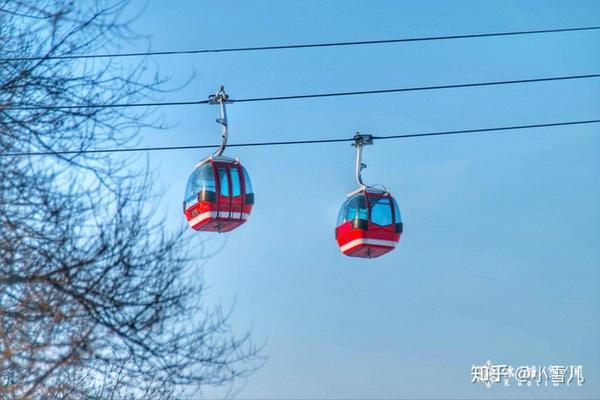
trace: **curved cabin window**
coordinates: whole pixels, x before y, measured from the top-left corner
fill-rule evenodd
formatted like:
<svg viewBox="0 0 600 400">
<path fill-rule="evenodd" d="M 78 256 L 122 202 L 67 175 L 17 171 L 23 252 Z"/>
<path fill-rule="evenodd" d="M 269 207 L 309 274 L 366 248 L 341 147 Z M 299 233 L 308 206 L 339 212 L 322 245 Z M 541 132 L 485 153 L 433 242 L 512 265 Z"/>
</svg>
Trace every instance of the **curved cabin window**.
<svg viewBox="0 0 600 400">
<path fill-rule="evenodd" d="M 346 200 L 341 207 L 338 214 L 337 221 L 337 226 L 341 225 L 342 224 L 345 222 L 346 208 L 348 203 L 348 200 Z"/>
<path fill-rule="evenodd" d="M 228 197 L 230 192 L 229 187 L 229 183 L 227 175 L 227 167 L 223 166 L 219 166 L 218 169 L 219 178 L 220 186 L 220 194 L 223 196 Z"/>
<path fill-rule="evenodd" d="M 215 193 L 216 189 L 212 166 L 209 164 L 204 164 L 197 168 L 190 177 L 187 184 L 185 194 L 185 198 L 186 208 L 198 202 L 198 193 L 205 191 Z"/>
<path fill-rule="evenodd" d="M 241 195 L 241 188 L 239 172 L 237 167 L 233 166 L 230 170 L 231 175 L 232 189 L 232 197 L 236 197 Z"/>
<path fill-rule="evenodd" d="M 368 215 L 366 198 L 361 194 L 353 197 L 348 200 L 346 204 L 346 214 L 345 221 L 358 219 L 361 220 L 368 220 Z"/>
<path fill-rule="evenodd" d="M 402 222 L 401 215 L 398 205 L 395 199 L 393 197 L 392 199 L 392 206 L 393 204 L 395 223 L 397 224 Z"/>
<path fill-rule="evenodd" d="M 245 190 L 245 196 L 244 203 L 248 205 L 250 205 L 254 204 L 254 196 L 252 184 L 250 178 L 246 169 L 241 165 L 239 165 L 239 168 L 241 168 L 243 174 Z"/>
<path fill-rule="evenodd" d="M 253 189 L 251 181 L 247 171 L 244 167 L 240 165 L 241 170 L 242 168 L 244 178 L 245 190 L 246 194 L 250 194 L 253 193 Z"/>
<path fill-rule="evenodd" d="M 393 223 L 392 216 L 392 210 L 391 206 L 390 199 L 386 197 L 379 198 L 370 198 L 371 212 L 371 222 L 376 225 L 383 226 L 391 225 Z"/>
</svg>

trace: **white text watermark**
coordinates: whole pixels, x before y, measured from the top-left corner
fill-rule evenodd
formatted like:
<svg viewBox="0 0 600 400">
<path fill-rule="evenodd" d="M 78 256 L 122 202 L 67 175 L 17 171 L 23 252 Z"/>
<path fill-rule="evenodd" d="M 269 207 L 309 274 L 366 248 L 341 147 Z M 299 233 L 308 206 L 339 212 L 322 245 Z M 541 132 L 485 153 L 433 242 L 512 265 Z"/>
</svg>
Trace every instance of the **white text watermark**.
<svg viewBox="0 0 600 400">
<path fill-rule="evenodd" d="M 495 384 L 500 384 L 504 386 L 559 386 L 563 385 L 570 386 L 581 386 L 585 382 L 582 365 L 521 365 L 516 367 L 506 364 L 493 364 L 489 359 L 484 365 L 473 365 L 471 369 L 471 382 L 484 384 L 488 388 Z"/>
</svg>

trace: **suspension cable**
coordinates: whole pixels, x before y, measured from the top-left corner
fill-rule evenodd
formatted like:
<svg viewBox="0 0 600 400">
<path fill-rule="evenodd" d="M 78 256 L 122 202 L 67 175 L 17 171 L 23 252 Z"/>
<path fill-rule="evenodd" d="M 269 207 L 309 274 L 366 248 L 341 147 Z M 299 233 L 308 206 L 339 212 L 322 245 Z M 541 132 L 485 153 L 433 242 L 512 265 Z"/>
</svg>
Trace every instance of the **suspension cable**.
<svg viewBox="0 0 600 400">
<path fill-rule="evenodd" d="M 596 78 L 600 77 L 600 73 L 563 76 L 524 79 L 481 82 L 438 85 L 380 89 L 371 90 L 317 93 L 277 96 L 243 98 L 227 100 L 233 103 L 292 100 L 314 98 L 336 97 L 347 96 L 384 94 L 406 92 L 440 90 L 477 87 L 524 84 L 545 82 Z M 129 107 L 174 106 L 185 106 L 192 105 L 209 104 L 211 100 L 202 100 L 194 101 L 189 101 L 148 102 L 140 103 L 120 103 L 98 104 L 54 105 L 4 105 L 0 104 L 0 111 L 9 110 L 21 111 L 36 110 L 75 109 L 87 109 Z"/>
<path fill-rule="evenodd" d="M 18 57 L 4 57 L 0 58 L 0 62 L 23 61 L 58 60 L 85 59 L 112 58 L 156 56 L 186 55 L 212 53 L 241 52 L 266 51 L 278 50 L 312 48 L 390 44 L 399 43 L 433 41 L 467 39 L 493 37 L 513 36 L 569 32 L 599 30 L 600 26 L 590 26 L 588 27 L 579 27 L 502 32 L 467 34 L 435 36 L 399 38 L 391 39 L 332 42 L 276 45 L 222 48 L 161 51 L 134 52 L 120 53 L 92 54 L 57 55 Z"/>
<path fill-rule="evenodd" d="M 591 120 L 582 120 L 520 125 L 457 130 L 438 131 L 418 133 L 412 133 L 384 136 L 373 136 L 373 139 L 379 140 L 400 139 L 467 134 L 480 133 L 488 133 L 506 131 L 565 126 L 592 124 L 600 123 L 600 119 L 595 119 Z M 77 150 L 55 151 L 27 152 L 18 152 L 0 153 L 0 157 L 31 156 L 70 155 L 109 153 L 143 152 L 154 151 L 165 151 L 218 148 L 220 145 L 205 145 L 170 146 L 154 147 L 124 148 Z M 272 146 L 293 145 L 318 144 L 348 142 L 355 142 L 355 137 L 349 138 L 339 138 L 285 141 L 257 142 L 238 143 L 230 144 L 227 147 L 255 147 Z"/>
</svg>

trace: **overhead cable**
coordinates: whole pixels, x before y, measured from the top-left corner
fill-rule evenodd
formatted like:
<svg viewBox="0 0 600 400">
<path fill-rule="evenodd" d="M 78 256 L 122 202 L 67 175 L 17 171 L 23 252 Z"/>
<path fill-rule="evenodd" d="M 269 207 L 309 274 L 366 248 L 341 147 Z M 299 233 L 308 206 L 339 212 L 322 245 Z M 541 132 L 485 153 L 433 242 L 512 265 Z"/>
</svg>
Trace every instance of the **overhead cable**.
<svg viewBox="0 0 600 400">
<path fill-rule="evenodd" d="M 418 133 L 405 133 L 396 135 L 378 136 L 373 136 L 373 139 L 380 140 L 393 140 L 426 137 L 495 132 L 564 126 L 568 126 L 600 123 L 600 119 L 594 119 L 592 120 L 562 121 L 562 122 L 543 123 L 524 125 L 515 125 L 495 127 L 455 130 L 437 131 Z M 187 150 L 216 148 L 220 145 L 210 145 L 167 146 L 130 148 L 93 149 L 83 150 L 49 151 L 18 152 L 6 153 L 0 153 L 0 157 L 31 156 L 72 155 L 107 153 L 117 153 L 138 152 L 161 151 Z M 355 137 L 348 138 L 337 138 L 305 140 L 236 143 L 227 145 L 229 147 L 253 147 L 316 144 L 347 142 L 355 142 Z"/>
<path fill-rule="evenodd" d="M 599 73 L 594 74 L 576 75 L 510 80 L 466 83 L 423 86 L 414 86 L 408 87 L 353 91 L 302 94 L 277 96 L 255 97 L 231 99 L 227 102 L 236 103 L 291 100 L 314 98 L 384 94 L 406 92 L 440 90 L 475 87 L 509 85 L 535 83 L 554 81 L 574 80 L 596 78 L 600 77 Z M 47 105 L 32 104 L 24 105 L 4 105 L 0 104 L 0 111 L 7 110 L 16 110 L 20 111 L 29 110 L 79 109 L 130 107 L 173 106 L 183 106 L 192 105 L 209 104 L 210 100 L 188 100 L 186 101 L 152 102 L 134 103 L 83 104 Z"/>
<path fill-rule="evenodd" d="M 0 62 L 23 61 L 58 60 L 83 59 L 113 58 L 159 56 L 186 55 L 212 53 L 243 52 L 266 51 L 293 49 L 331 47 L 373 45 L 401 43 L 433 41 L 467 39 L 493 37 L 514 36 L 570 32 L 583 31 L 599 30 L 600 26 L 590 26 L 586 27 L 578 27 L 499 32 L 467 34 L 432 36 L 412 37 L 389 39 L 330 42 L 276 45 L 199 49 L 156 51 L 92 54 L 46 55 L 19 57 L 4 57 L 0 58 Z"/>
</svg>

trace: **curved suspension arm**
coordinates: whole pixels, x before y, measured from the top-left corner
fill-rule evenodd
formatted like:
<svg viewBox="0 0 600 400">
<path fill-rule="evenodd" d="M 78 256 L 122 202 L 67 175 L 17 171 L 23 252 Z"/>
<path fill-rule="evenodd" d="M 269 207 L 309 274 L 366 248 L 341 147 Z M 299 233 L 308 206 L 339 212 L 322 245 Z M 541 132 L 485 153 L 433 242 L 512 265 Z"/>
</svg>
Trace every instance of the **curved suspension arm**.
<svg viewBox="0 0 600 400">
<path fill-rule="evenodd" d="M 220 90 L 214 95 L 209 96 L 209 104 L 220 104 L 220 109 L 221 117 L 215 121 L 221 125 L 221 131 L 222 141 L 220 146 L 213 154 L 213 156 L 221 156 L 226 148 L 228 137 L 228 125 L 226 109 L 225 103 L 230 103 L 229 98 L 224 89 L 224 86 L 221 86 Z"/>
<path fill-rule="evenodd" d="M 362 164 L 362 150 L 364 145 L 369 145 L 373 144 L 373 136 L 369 135 L 359 134 L 358 131 L 354 137 L 355 143 L 352 145 L 355 146 L 357 150 L 356 157 L 356 165 L 355 169 L 356 179 L 359 186 L 363 189 L 369 186 L 363 183 L 361 173 L 362 169 L 366 168 L 366 164 Z"/>
</svg>

